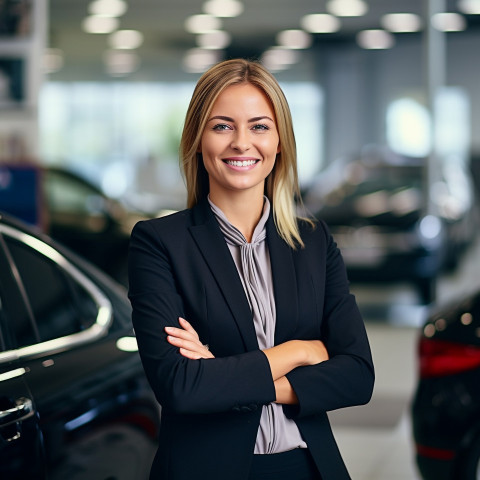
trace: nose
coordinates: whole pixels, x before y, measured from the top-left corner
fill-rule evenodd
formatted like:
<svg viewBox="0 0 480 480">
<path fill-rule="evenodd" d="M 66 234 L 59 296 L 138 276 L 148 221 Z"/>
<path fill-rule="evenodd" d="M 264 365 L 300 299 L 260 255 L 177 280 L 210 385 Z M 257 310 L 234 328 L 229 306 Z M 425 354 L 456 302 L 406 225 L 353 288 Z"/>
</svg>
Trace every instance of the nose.
<svg viewBox="0 0 480 480">
<path fill-rule="evenodd" d="M 250 143 L 248 135 L 248 134 L 249 133 L 242 129 L 237 129 L 234 134 L 233 137 L 232 141 L 231 146 L 234 150 L 241 151 L 245 151 L 249 149 L 250 147 Z"/>
</svg>

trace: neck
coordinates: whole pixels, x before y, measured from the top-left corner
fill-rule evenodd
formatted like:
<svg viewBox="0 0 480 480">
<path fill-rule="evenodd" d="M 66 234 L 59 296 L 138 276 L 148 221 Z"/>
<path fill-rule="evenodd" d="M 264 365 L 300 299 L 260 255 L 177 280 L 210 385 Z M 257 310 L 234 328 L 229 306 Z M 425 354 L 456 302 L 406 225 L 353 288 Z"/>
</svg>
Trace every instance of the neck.
<svg viewBox="0 0 480 480">
<path fill-rule="evenodd" d="M 264 203 L 263 195 L 243 195 L 239 194 L 226 197 L 216 195 L 210 191 L 210 198 L 213 203 L 221 209 L 231 224 L 235 226 L 244 236 L 247 241 L 251 242 L 254 231 L 263 213 Z"/>
</svg>

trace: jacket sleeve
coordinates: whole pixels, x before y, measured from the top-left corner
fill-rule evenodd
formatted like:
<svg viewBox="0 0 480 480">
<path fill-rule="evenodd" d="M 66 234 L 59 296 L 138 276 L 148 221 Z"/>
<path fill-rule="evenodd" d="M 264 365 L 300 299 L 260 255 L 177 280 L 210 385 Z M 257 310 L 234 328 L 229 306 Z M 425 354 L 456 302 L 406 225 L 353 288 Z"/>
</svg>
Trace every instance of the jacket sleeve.
<svg viewBox="0 0 480 480">
<path fill-rule="evenodd" d="M 297 406 L 284 408 L 289 417 L 301 417 L 345 407 L 368 403 L 372 395 L 374 382 L 374 368 L 369 344 L 364 324 L 354 297 L 350 292 L 344 263 L 340 252 L 323 222 L 318 223 L 316 234 L 325 236 L 325 240 L 320 243 L 326 245 L 325 272 L 325 293 L 321 334 L 329 355 L 329 360 L 314 366 L 300 367 L 289 373 L 287 377 L 300 402 Z M 310 248 L 318 248 L 310 244 Z"/>
<path fill-rule="evenodd" d="M 137 223 L 131 235 L 129 254 L 129 296 L 132 306 L 132 319 L 142 361 L 149 382 L 159 402 L 163 408 L 179 413 L 215 413 L 231 411 L 252 411 L 275 399 L 275 390 L 268 361 L 264 353 L 258 350 L 221 358 L 192 360 L 184 358 L 166 339 L 165 326 L 174 326 L 179 327 L 178 320 L 180 316 L 184 317 L 184 303 L 176 284 L 178 280 L 173 270 L 171 258 L 172 252 L 161 242 L 161 228 L 158 228 L 158 220 Z M 183 240 L 179 239 L 179 251 L 173 254 L 181 254 Z M 188 235 L 185 229 L 182 235 Z"/>
</svg>

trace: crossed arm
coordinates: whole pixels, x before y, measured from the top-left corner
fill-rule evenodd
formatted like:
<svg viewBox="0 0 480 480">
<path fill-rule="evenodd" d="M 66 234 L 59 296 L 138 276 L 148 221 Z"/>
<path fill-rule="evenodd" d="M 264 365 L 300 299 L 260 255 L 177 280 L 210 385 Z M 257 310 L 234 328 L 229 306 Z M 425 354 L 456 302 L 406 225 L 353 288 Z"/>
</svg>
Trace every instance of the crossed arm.
<svg viewBox="0 0 480 480">
<path fill-rule="evenodd" d="M 298 404 L 298 399 L 286 376 L 291 371 L 301 366 L 315 365 L 329 359 L 329 355 L 322 341 L 318 340 L 291 340 L 263 351 L 268 360 L 274 382 L 276 394 L 276 402 L 284 404 Z M 207 346 L 202 344 L 197 333 L 187 320 L 179 318 L 181 328 L 171 327 L 165 327 L 168 342 L 179 349 L 179 353 L 185 357 L 193 360 L 215 358 Z"/>
</svg>

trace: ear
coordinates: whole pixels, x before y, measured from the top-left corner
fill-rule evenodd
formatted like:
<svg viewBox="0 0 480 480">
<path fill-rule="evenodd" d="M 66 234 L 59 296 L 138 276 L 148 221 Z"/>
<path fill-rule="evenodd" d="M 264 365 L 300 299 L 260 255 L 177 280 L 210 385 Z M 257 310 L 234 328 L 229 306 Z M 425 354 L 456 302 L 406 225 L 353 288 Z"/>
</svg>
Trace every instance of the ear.
<svg viewBox="0 0 480 480">
<path fill-rule="evenodd" d="M 279 142 L 276 153 L 278 154 L 281 153 L 281 146 L 280 142 Z"/>
</svg>

